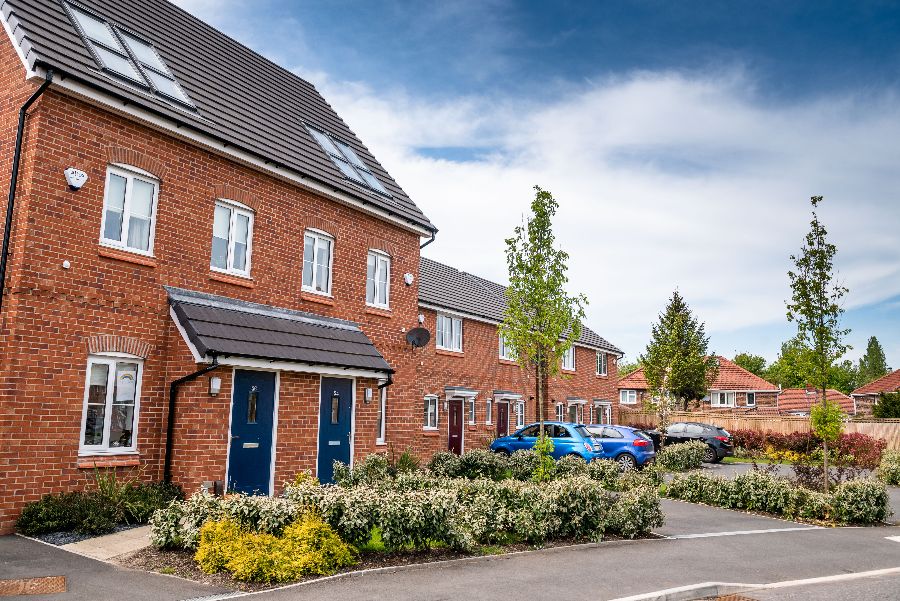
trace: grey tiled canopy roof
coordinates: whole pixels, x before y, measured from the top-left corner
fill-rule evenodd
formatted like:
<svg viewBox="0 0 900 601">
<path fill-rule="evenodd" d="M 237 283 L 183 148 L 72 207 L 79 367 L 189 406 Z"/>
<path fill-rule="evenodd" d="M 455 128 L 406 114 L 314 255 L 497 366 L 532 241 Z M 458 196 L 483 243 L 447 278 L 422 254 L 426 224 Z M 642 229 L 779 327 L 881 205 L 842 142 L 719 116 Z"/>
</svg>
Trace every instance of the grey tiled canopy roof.
<svg viewBox="0 0 900 601">
<path fill-rule="evenodd" d="M 498 323 L 502 322 L 507 304 L 506 295 L 506 287 L 427 258 L 421 257 L 420 262 L 419 287 L 419 301 L 428 305 L 468 314 Z M 586 326 L 582 325 L 581 335 L 576 344 L 621 355 L 622 351 L 610 343 Z"/>
<path fill-rule="evenodd" d="M 124 27 L 152 42 L 177 80 L 197 108 L 195 112 L 178 106 L 102 71 L 84 43 L 59 0 L 3 0 L 1 9 L 30 67 L 52 67 L 58 75 L 74 79 L 250 153 L 263 160 L 280 165 L 414 225 L 434 231 L 432 224 L 310 83 L 265 58 L 165 0 L 79 0 L 71 4 L 83 6 L 109 22 Z M 348 143 L 393 197 L 388 198 L 346 179 L 308 132 L 304 121 L 323 129 Z"/>
<path fill-rule="evenodd" d="M 304 364 L 361 369 L 390 373 L 394 371 L 357 324 L 347 321 L 202 293 L 167 287 L 169 300 L 179 324 L 201 357 L 212 354 L 294 362 Z"/>
</svg>

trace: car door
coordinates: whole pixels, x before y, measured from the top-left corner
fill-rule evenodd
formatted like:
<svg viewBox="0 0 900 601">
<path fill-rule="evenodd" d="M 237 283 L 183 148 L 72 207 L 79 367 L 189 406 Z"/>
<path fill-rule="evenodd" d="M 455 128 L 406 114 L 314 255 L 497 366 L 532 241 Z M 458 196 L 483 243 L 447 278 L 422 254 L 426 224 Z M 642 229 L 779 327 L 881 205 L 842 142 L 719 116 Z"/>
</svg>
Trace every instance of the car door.
<svg viewBox="0 0 900 601">
<path fill-rule="evenodd" d="M 690 423 L 685 426 L 684 434 L 682 435 L 683 441 L 700 440 L 702 441 L 704 438 L 704 429 L 702 425 Z"/>
<path fill-rule="evenodd" d="M 550 431 L 554 445 L 554 449 L 552 455 L 556 459 L 571 453 L 575 450 L 574 445 L 578 443 L 577 439 L 567 426 L 555 424 L 551 424 L 546 426 Z"/>
<path fill-rule="evenodd" d="M 522 430 L 518 436 L 514 436 L 510 445 L 513 451 L 520 450 L 529 450 L 533 448 L 537 440 L 539 425 L 532 425 Z"/>
<path fill-rule="evenodd" d="M 612 458 L 618 455 L 624 448 L 628 442 L 622 433 L 615 429 L 610 427 L 604 427 L 602 431 L 601 442 L 604 452 L 604 456 Z"/>
<path fill-rule="evenodd" d="M 677 422 L 670 425 L 666 430 L 666 444 L 677 444 L 685 441 L 684 437 L 685 423 Z"/>
</svg>

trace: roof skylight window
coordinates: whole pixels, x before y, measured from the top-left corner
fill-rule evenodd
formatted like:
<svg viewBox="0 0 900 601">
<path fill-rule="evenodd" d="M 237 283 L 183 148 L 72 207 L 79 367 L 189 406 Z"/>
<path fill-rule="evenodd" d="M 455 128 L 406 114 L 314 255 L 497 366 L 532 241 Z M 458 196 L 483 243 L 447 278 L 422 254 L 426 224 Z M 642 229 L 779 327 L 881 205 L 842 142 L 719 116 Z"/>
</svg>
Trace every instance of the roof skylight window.
<svg viewBox="0 0 900 601">
<path fill-rule="evenodd" d="M 158 95 L 175 100 L 192 108 L 194 105 L 178 83 L 152 45 L 132 34 L 124 31 L 82 8 L 66 3 L 68 9 L 88 48 L 94 55 L 103 69 L 148 88 Z"/>
<path fill-rule="evenodd" d="M 376 177 L 348 145 L 313 127 L 307 126 L 308 130 L 335 164 L 348 179 L 367 187 L 381 195 L 391 196 Z"/>
</svg>

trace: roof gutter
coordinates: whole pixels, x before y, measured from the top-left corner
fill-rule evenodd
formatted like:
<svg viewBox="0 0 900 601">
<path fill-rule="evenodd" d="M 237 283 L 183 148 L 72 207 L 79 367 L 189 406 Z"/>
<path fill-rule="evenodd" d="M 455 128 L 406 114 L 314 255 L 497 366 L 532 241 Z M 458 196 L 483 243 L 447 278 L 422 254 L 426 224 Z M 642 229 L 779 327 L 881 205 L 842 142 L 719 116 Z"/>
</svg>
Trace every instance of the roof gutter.
<svg viewBox="0 0 900 601">
<path fill-rule="evenodd" d="M 2 312 L 2 305 L 8 259 L 16 191 L 20 164 L 25 122 L 28 110 L 35 101 L 43 94 L 53 81 L 54 69 L 48 69 L 44 81 L 26 101 L 19 110 L 17 131 L 15 143 L 7 206 L 6 210 L 5 223 L 2 245 L 0 252 L 0 312 Z"/>
<path fill-rule="evenodd" d="M 212 359 L 212 363 L 204 368 L 175 380 L 170 383 L 167 426 L 165 446 L 164 473 L 164 483 L 171 483 L 172 477 L 172 472 L 171 468 L 173 452 L 176 402 L 178 389 L 181 384 L 194 380 L 203 375 L 219 368 L 218 355 L 214 352 L 210 352 Z"/>
<path fill-rule="evenodd" d="M 436 237 L 436 230 L 432 230 L 431 233 L 430 239 L 424 243 L 420 245 L 420 250 L 432 243 L 435 239 Z"/>
</svg>

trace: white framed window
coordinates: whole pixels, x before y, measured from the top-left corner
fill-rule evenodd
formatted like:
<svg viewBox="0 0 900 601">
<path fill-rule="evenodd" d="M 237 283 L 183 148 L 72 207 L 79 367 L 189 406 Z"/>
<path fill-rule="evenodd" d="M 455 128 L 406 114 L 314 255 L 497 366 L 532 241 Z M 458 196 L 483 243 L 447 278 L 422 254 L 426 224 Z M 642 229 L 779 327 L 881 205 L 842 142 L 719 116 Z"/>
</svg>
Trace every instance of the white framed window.
<svg viewBox="0 0 900 601">
<path fill-rule="evenodd" d="M 438 426 L 438 396 L 429 395 L 424 398 L 424 429 L 431 430 L 436 430 Z"/>
<path fill-rule="evenodd" d="M 718 391 L 710 393 L 711 407 L 735 407 L 735 401 L 736 393 L 733 392 Z"/>
<path fill-rule="evenodd" d="M 565 421 L 565 406 L 561 403 L 558 403 L 555 405 L 556 421 Z"/>
<path fill-rule="evenodd" d="M 378 401 L 376 427 L 376 444 L 385 444 L 386 438 L 386 411 L 387 387 L 378 389 L 379 396 Z"/>
<path fill-rule="evenodd" d="M 632 405 L 637 403 L 637 390 L 620 390 L 620 404 L 625 404 Z"/>
<path fill-rule="evenodd" d="M 604 352 L 597 352 L 597 375 L 604 376 L 608 376 L 608 355 Z"/>
<path fill-rule="evenodd" d="M 436 326 L 436 347 L 441 349 L 462 352 L 462 319 L 445 315 L 438 314 Z"/>
<path fill-rule="evenodd" d="M 525 424 L 525 402 L 522 400 L 520 400 L 515 403 L 515 418 L 516 428 L 522 428 Z"/>
<path fill-rule="evenodd" d="M 366 302 L 369 305 L 381 308 L 389 308 L 390 278 L 390 257 L 387 255 L 378 251 L 370 250 L 367 259 Z"/>
<path fill-rule="evenodd" d="M 499 334 L 499 358 L 504 360 L 515 361 L 517 360 L 513 347 L 510 345 L 502 334 Z"/>
<path fill-rule="evenodd" d="M 96 355 L 89 357 L 87 369 L 79 449 L 81 454 L 110 454 L 134 452 L 137 446 L 137 429 L 141 387 L 142 361 L 138 358 Z"/>
<path fill-rule="evenodd" d="M 467 402 L 467 410 L 468 424 L 472 425 L 476 424 L 476 397 L 469 397 L 466 402 Z"/>
<path fill-rule="evenodd" d="M 747 406 L 753 407 L 756 406 L 756 399 L 755 392 L 747 392 L 746 395 L 746 402 Z"/>
<path fill-rule="evenodd" d="M 248 276 L 250 272 L 250 263 L 252 246 L 253 212 L 247 208 L 232 202 L 224 200 L 219 200 L 215 203 L 211 259 L 211 270 Z"/>
<path fill-rule="evenodd" d="M 563 354 L 561 362 L 562 368 L 564 370 L 575 371 L 575 348 L 576 347 L 572 346 Z"/>
<path fill-rule="evenodd" d="M 491 398 L 486 398 L 485 415 L 485 424 L 492 424 L 492 410 L 493 404 Z"/>
<path fill-rule="evenodd" d="M 155 224 L 158 194 L 158 180 L 140 170 L 133 170 L 111 165 L 107 169 L 104 198 L 104 205 L 101 226 L 101 243 L 107 246 L 116 247 L 140 254 L 152 256 L 155 236 Z"/>
<path fill-rule="evenodd" d="M 315 230 L 307 230 L 304 235 L 304 246 L 302 284 L 302 290 L 330 296 L 331 289 L 334 239 L 326 233 Z"/>
</svg>

